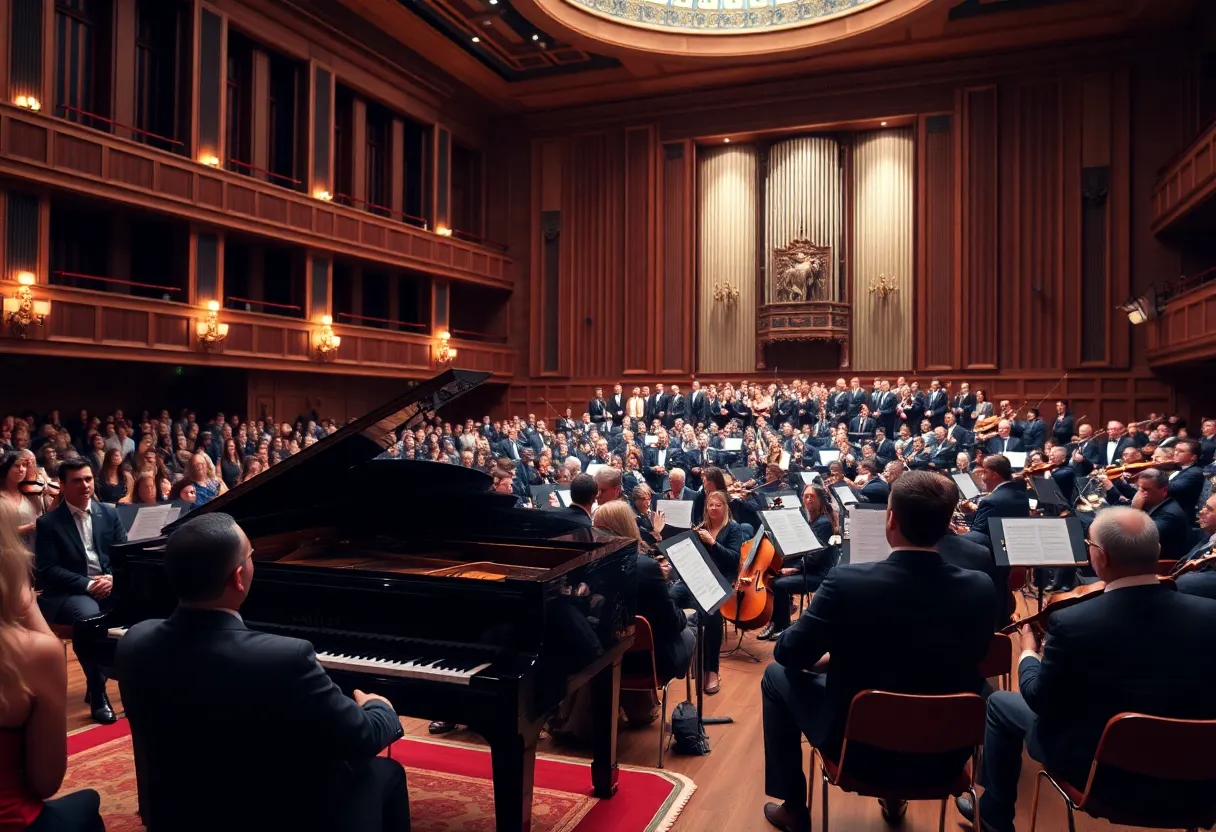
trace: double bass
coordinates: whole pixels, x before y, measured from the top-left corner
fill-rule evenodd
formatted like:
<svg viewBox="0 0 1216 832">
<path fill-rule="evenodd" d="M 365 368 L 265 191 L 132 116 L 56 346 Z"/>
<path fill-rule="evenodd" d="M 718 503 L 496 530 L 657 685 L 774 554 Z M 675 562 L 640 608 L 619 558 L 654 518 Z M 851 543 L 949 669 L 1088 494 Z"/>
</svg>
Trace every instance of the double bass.
<svg viewBox="0 0 1216 832">
<path fill-rule="evenodd" d="M 782 567 L 782 558 L 767 535 L 761 532 L 743 544 L 740 557 L 740 567 L 734 585 L 735 594 L 723 604 L 720 610 L 722 616 L 741 630 L 759 629 L 767 625 L 771 619 L 774 605 L 774 597 L 767 584 L 778 576 Z"/>
</svg>

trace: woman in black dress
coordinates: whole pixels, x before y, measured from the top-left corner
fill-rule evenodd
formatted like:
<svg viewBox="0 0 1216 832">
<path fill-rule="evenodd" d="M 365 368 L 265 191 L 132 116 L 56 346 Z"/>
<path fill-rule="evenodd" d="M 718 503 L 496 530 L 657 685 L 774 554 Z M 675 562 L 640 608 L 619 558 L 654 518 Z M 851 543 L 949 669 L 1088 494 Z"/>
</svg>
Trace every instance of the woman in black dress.
<svg viewBox="0 0 1216 832">
<path fill-rule="evenodd" d="M 239 483 L 242 473 L 242 463 L 236 443 L 234 439 L 230 438 L 224 442 L 224 447 L 220 462 L 220 475 L 228 489 L 234 488 Z"/>
<path fill-rule="evenodd" d="M 130 503 L 133 495 L 133 477 L 123 464 L 121 451 L 115 447 L 105 452 L 102 465 L 95 482 L 95 493 L 98 500 L 104 503 Z"/>
</svg>

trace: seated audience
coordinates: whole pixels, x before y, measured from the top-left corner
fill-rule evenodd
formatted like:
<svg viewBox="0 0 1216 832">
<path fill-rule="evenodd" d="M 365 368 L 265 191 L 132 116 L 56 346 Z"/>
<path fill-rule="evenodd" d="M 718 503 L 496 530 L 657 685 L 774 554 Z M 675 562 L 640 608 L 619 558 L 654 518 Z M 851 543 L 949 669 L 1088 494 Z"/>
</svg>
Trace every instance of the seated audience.
<svg viewBox="0 0 1216 832">
<path fill-rule="evenodd" d="M 36 832 L 96 832 L 105 828 L 99 813 L 100 797 L 94 790 L 82 790 L 52 799 L 62 785 L 67 768 L 66 701 L 68 684 L 64 649 L 40 612 L 32 586 L 32 560 L 16 531 L 20 521 L 14 508 L 0 500 L 0 829 L 29 830 Z"/>
<path fill-rule="evenodd" d="M 774 662 L 765 670 L 762 686 L 766 793 L 782 801 L 764 806 L 765 819 L 782 830 L 810 830 L 801 734 L 829 759 L 838 760 L 845 724 L 853 696 L 866 689 L 921 694 L 979 693 L 983 684 L 978 669 L 992 639 L 992 625 L 997 599 L 987 576 L 946 564 L 935 548 L 949 528 L 959 494 L 953 481 L 932 472 L 904 472 L 893 485 L 886 525 L 886 539 L 893 551 L 884 562 L 839 566 L 825 577 L 806 612 L 775 642 Z M 914 766 L 889 755 L 860 748 L 848 754 L 858 776 L 878 783 L 897 775 L 902 782 L 919 778 L 936 779 L 961 769 L 965 759 L 952 755 L 917 760 Z M 883 813 L 892 822 L 903 815 L 906 805 L 884 801 Z M 916 646 L 909 649 L 908 635 L 913 634 Z"/>
<path fill-rule="evenodd" d="M 382 697 L 356 690 L 348 699 L 320 666 L 311 643 L 246 629 L 239 612 L 254 578 L 253 550 L 246 535 L 229 515 L 214 512 L 187 521 L 170 535 L 163 559 L 179 607 L 168 619 L 149 619 L 134 625 L 119 643 L 115 659 L 124 706 L 131 723 L 142 819 L 149 832 L 208 830 L 409 830 L 409 809 L 404 770 L 396 760 L 376 756 L 404 733 L 392 705 Z M 252 777 L 252 799 L 232 801 L 219 798 L 233 789 L 233 761 Z"/>
<path fill-rule="evenodd" d="M 193 505 L 196 509 L 229 490 L 223 481 L 216 478 L 214 464 L 208 455 L 200 451 L 193 454 L 190 459 L 190 466 L 185 477 L 194 485 L 195 497 Z"/>
<path fill-rule="evenodd" d="M 1084 788 L 1100 736 L 1109 719 L 1119 713 L 1132 712 L 1179 719 L 1216 719 L 1216 701 L 1209 695 L 1216 682 L 1216 654 L 1210 650 L 1210 634 L 1216 630 L 1216 603 L 1164 587 L 1155 574 L 1161 547 L 1156 523 L 1142 511 L 1114 506 L 1098 514 L 1089 531 L 1089 555 L 1092 568 L 1106 584 L 1103 594 L 1049 616 L 1041 656 L 1032 629 L 1023 627 L 1018 692 L 996 692 L 988 699 L 988 716 L 980 776 L 980 813 L 984 829 L 1013 832 L 1023 751 L 1078 788 Z M 970 821 L 974 813 L 969 797 L 957 800 L 960 813 Z"/>
<path fill-rule="evenodd" d="M 95 489 L 97 498 L 100 502 L 114 504 L 131 502 L 133 493 L 133 476 L 124 463 L 120 450 L 113 447 L 106 450 L 101 468 L 95 478 Z"/>
</svg>

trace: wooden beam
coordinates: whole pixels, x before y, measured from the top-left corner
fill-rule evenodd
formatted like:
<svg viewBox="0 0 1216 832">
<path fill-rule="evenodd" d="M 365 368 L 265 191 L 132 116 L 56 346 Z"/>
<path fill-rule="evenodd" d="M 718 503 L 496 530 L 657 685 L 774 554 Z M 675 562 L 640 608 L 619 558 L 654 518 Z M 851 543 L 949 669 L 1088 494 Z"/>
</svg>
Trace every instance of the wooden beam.
<svg viewBox="0 0 1216 832">
<path fill-rule="evenodd" d="M 252 53 L 251 104 L 252 123 L 251 128 L 251 163 L 255 169 L 251 172 L 254 178 L 267 181 L 269 177 L 261 171 L 269 170 L 270 158 L 270 56 L 262 50 L 254 49 Z"/>
<path fill-rule="evenodd" d="M 136 121 L 136 45 L 137 25 L 136 0 L 115 0 L 113 22 L 114 30 L 113 102 L 113 119 L 120 125 L 134 126 Z M 134 135 L 130 129 L 116 126 L 113 133 L 120 138 L 133 139 Z"/>
</svg>

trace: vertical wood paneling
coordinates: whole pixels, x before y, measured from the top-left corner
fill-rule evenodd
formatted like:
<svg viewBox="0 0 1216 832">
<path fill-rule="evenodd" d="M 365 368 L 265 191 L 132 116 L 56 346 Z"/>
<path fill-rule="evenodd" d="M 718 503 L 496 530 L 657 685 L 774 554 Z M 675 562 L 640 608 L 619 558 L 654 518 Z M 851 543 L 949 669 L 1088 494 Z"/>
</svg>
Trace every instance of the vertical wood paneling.
<svg viewBox="0 0 1216 832">
<path fill-rule="evenodd" d="M 921 119 L 918 153 L 919 163 L 919 231 L 920 235 L 919 266 L 915 294 L 919 311 L 914 334 L 919 345 L 917 365 L 930 371 L 954 368 L 956 360 L 953 344 L 955 325 L 954 311 L 956 276 L 954 272 L 955 258 L 955 208 L 954 167 L 955 157 L 954 126 L 956 119 L 951 115 L 936 115 Z"/>
<path fill-rule="evenodd" d="M 912 328 L 914 284 L 914 226 L 915 146 L 913 129 L 909 128 L 859 133 L 854 144 L 853 175 L 854 199 L 854 284 L 852 360 L 853 368 L 860 371 L 912 366 Z M 884 274 L 898 283 L 898 291 L 884 299 L 869 293 L 868 286 Z"/>
<path fill-rule="evenodd" d="M 312 100 L 313 138 L 311 149 L 312 157 L 312 191 L 323 190 L 333 191 L 332 167 L 334 123 L 334 76 L 330 71 L 314 64 L 313 69 L 313 89 Z"/>
<path fill-rule="evenodd" d="M 20 95 L 32 95 L 43 98 L 44 37 L 43 30 L 46 5 L 40 0 L 11 0 L 11 10 L 9 34 L 9 101 Z M 44 108 L 49 108 L 52 102 L 44 99 L 42 103 Z"/>
<path fill-rule="evenodd" d="M 650 341 L 653 331 L 647 319 L 651 296 L 653 252 L 653 214 L 652 210 L 653 168 L 655 155 L 653 128 L 646 127 L 626 130 L 625 137 L 624 278 L 623 365 L 625 372 L 644 372 L 651 369 L 649 358 L 652 352 Z"/>
<path fill-rule="evenodd" d="M 769 148 L 766 178 L 766 232 L 765 236 L 766 296 L 762 303 L 774 302 L 772 280 L 775 273 L 773 249 L 785 246 L 795 239 L 805 238 L 818 245 L 830 245 L 832 253 L 831 274 L 827 282 L 826 300 L 840 300 L 839 266 L 842 256 L 843 211 L 839 145 L 833 138 L 813 136 L 795 138 L 774 144 Z"/>
<path fill-rule="evenodd" d="M 1013 144 L 1008 148 L 1012 170 L 1010 187 L 1005 190 L 1012 226 L 1002 259 L 1002 285 L 1016 288 L 1001 293 L 999 316 L 1009 322 L 1012 336 L 1001 340 L 1001 366 L 1012 369 L 1043 369 L 1062 365 L 1064 288 L 1063 271 L 1063 143 L 1060 81 L 1054 79 L 1023 84 L 1016 88 L 1012 102 Z"/>
<path fill-rule="evenodd" d="M 747 372 L 755 369 L 755 327 L 756 299 L 754 289 L 758 160 L 755 146 L 742 145 L 711 149 L 698 158 L 699 267 L 698 272 L 699 319 L 698 324 L 698 372 Z M 739 288 L 740 299 L 732 305 L 716 302 L 713 296 L 715 283 L 724 283 Z"/>
<path fill-rule="evenodd" d="M 655 345 L 657 353 L 653 362 L 660 371 L 686 371 L 692 369 L 691 346 L 696 317 L 692 287 L 695 258 L 693 254 L 695 204 L 692 198 L 694 147 L 690 141 L 663 145 L 662 210 L 659 218 L 662 229 L 662 275 L 658 291 L 652 295 L 651 331 L 659 330 Z"/>
<path fill-rule="evenodd" d="M 962 345 L 963 365 L 967 369 L 996 368 L 998 361 L 999 328 L 998 323 L 998 200 L 999 190 L 998 155 L 998 101 L 996 87 L 965 88 L 961 93 L 962 131 L 962 161 L 959 171 L 962 195 L 961 211 L 963 228 L 961 297 L 963 341 Z"/>
<path fill-rule="evenodd" d="M 5 268 L 4 279 L 15 280 L 18 273 L 28 271 L 37 274 L 40 244 L 40 206 L 38 197 L 30 194 L 10 190 L 7 194 L 6 225 Z M 48 282 L 48 276 L 44 274 L 39 278 L 44 282 Z"/>
<path fill-rule="evenodd" d="M 198 134 L 198 146 L 200 154 L 216 154 L 222 161 L 229 149 L 223 147 L 222 136 L 222 116 L 226 68 L 224 64 L 224 35 L 225 27 L 223 18 L 203 7 L 200 13 L 200 25 L 198 71 L 198 110 L 197 114 Z"/>
</svg>

